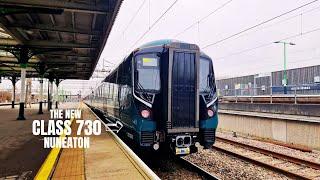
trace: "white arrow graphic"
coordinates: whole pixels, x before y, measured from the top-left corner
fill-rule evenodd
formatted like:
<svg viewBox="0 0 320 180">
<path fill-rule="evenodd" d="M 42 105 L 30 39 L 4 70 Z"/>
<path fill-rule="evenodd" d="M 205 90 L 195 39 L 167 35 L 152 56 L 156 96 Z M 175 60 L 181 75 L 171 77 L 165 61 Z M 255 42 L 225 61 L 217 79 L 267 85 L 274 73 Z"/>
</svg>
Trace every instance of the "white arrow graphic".
<svg viewBox="0 0 320 180">
<path fill-rule="evenodd" d="M 117 133 L 122 129 L 123 125 L 120 121 L 116 121 L 116 123 L 110 123 L 104 124 L 106 129 L 106 131 L 113 131 Z"/>
</svg>

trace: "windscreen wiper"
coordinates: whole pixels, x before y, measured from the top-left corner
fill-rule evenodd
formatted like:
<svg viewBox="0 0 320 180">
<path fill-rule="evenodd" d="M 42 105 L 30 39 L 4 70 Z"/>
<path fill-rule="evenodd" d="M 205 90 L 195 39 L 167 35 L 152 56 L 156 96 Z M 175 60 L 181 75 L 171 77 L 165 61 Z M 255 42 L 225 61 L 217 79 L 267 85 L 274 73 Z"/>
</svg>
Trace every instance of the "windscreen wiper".
<svg viewBox="0 0 320 180">
<path fill-rule="evenodd" d="M 137 86 L 139 91 L 142 91 L 142 93 L 139 92 L 139 93 L 143 99 L 148 101 L 149 103 L 150 101 L 150 97 L 151 99 L 153 98 L 148 95 L 148 94 L 143 87 L 139 81 L 137 81 Z"/>
<path fill-rule="evenodd" d="M 212 94 L 210 93 L 214 90 L 213 89 L 210 85 L 210 83 L 212 76 L 210 73 L 207 77 L 207 84 L 205 89 L 204 92 L 208 93 Z"/>
</svg>

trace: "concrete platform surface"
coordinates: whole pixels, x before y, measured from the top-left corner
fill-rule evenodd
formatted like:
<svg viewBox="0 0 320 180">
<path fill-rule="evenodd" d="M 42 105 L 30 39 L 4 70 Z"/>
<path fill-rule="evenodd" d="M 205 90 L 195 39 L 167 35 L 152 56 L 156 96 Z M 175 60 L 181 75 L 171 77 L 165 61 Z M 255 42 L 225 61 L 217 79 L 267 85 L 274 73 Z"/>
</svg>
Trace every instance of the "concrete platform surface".
<svg viewBox="0 0 320 180">
<path fill-rule="evenodd" d="M 17 177 L 34 177 L 50 150 L 51 149 L 44 149 L 43 146 L 42 136 L 34 136 L 32 133 L 32 124 L 33 120 L 38 119 L 49 120 L 49 113 L 46 109 L 45 110 L 46 106 L 44 106 L 43 114 L 38 116 L 38 104 L 33 104 L 30 109 L 29 106 L 25 109 L 25 116 L 27 120 L 18 121 L 16 119 L 18 115 L 18 107 L 11 109 L 11 106 L 1 106 L 0 109 L 0 175 L 0 179 L 4 177 L 10 176 Z M 61 104 L 60 107 L 65 108 L 70 107 L 71 104 Z"/>
<path fill-rule="evenodd" d="M 53 171 L 52 179 L 116 179 L 114 180 L 123 179 L 150 179 L 145 173 L 134 161 L 125 151 L 115 140 L 109 132 L 108 133 L 103 126 L 101 135 L 95 135 L 87 136 L 90 137 L 90 148 L 78 148 L 62 149 L 59 159 L 57 160 L 57 164 Z M 82 114 L 82 119 L 89 120 L 95 120 L 97 119 L 93 113 L 89 109 L 85 104 L 81 104 Z M 73 122 L 72 126 L 73 132 L 77 128 L 77 124 Z M 75 135 L 74 133 L 70 135 L 74 137 L 78 135 Z"/>
</svg>

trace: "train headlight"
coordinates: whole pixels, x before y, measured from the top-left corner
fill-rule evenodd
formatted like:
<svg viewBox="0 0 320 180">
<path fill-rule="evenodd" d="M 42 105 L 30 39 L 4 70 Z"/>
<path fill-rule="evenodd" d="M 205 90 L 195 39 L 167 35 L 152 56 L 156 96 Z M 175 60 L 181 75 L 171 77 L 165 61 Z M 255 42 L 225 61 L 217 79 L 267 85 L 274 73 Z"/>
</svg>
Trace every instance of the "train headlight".
<svg viewBox="0 0 320 180">
<path fill-rule="evenodd" d="M 207 114 L 209 118 L 213 117 L 215 114 L 217 110 L 217 106 L 215 105 L 212 106 L 212 107 L 207 110 Z"/>
<path fill-rule="evenodd" d="M 184 141 L 182 137 L 179 137 L 177 140 L 177 144 L 178 146 L 182 146 Z"/>
<path fill-rule="evenodd" d="M 145 109 L 141 111 L 141 116 L 144 118 L 149 118 L 151 113 L 149 112 L 151 111 Z"/>
<path fill-rule="evenodd" d="M 159 148 L 159 144 L 157 143 L 153 145 L 154 150 L 158 150 Z"/>
<path fill-rule="evenodd" d="M 214 113 L 212 109 L 208 109 L 207 112 L 207 113 L 209 117 L 213 117 Z"/>
</svg>

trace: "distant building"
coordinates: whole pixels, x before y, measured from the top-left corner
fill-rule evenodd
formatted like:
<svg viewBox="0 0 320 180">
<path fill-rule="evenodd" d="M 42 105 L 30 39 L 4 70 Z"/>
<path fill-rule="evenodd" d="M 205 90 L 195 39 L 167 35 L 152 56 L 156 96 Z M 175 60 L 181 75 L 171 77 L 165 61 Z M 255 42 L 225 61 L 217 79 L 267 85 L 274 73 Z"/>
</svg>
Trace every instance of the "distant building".
<svg viewBox="0 0 320 180">
<path fill-rule="evenodd" d="M 241 95 L 270 95 L 270 93 L 275 94 L 284 94 L 284 87 L 282 84 L 283 75 L 283 71 L 275 71 L 275 72 L 259 74 L 223 79 L 216 80 L 217 87 L 219 96 L 230 95 L 228 96 Z M 287 76 L 288 82 L 286 88 L 288 94 L 294 94 L 295 92 L 298 94 L 320 94 L 320 65 L 316 65 L 318 66 L 313 66 L 293 69 L 287 70 Z"/>
</svg>

